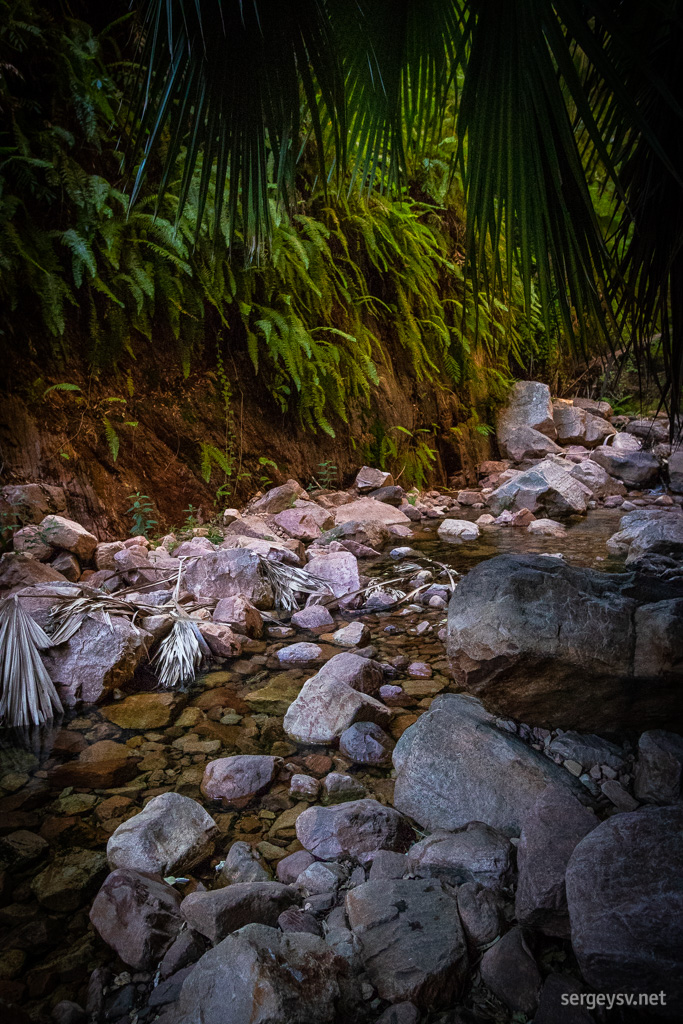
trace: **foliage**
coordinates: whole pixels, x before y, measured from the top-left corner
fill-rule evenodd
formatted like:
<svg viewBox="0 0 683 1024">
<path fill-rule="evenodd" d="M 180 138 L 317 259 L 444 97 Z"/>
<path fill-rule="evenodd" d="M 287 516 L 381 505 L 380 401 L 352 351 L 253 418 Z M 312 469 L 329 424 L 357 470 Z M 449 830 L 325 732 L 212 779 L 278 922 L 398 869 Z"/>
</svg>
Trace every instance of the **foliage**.
<svg viewBox="0 0 683 1024">
<path fill-rule="evenodd" d="M 132 527 L 130 531 L 130 536 L 141 536 L 147 538 L 153 527 L 157 525 L 157 521 L 151 517 L 154 515 L 154 508 L 151 499 L 138 491 L 134 494 L 129 496 L 128 500 L 132 502 L 131 507 L 127 510 L 126 514 L 132 516 Z"/>
</svg>

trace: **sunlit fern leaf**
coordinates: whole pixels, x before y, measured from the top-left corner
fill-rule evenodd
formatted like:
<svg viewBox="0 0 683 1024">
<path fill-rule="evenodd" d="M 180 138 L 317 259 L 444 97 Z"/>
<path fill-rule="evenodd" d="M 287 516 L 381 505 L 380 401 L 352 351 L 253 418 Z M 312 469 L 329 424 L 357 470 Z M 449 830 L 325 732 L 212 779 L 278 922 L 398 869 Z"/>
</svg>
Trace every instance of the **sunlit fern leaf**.
<svg viewBox="0 0 683 1024">
<path fill-rule="evenodd" d="M 53 683 L 41 659 L 39 652 L 52 646 L 52 641 L 43 630 L 22 607 L 15 595 L 3 601 L 0 608 L 0 723 L 5 726 L 16 727 L 42 724 L 63 711 L 62 705 Z"/>
<path fill-rule="evenodd" d="M 171 631 L 162 641 L 152 662 L 161 686 L 165 689 L 173 689 L 191 684 L 195 679 L 204 657 L 210 657 L 210 652 L 199 631 L 197 623 L 187 618 L 176 619 Z"/>
</svg>

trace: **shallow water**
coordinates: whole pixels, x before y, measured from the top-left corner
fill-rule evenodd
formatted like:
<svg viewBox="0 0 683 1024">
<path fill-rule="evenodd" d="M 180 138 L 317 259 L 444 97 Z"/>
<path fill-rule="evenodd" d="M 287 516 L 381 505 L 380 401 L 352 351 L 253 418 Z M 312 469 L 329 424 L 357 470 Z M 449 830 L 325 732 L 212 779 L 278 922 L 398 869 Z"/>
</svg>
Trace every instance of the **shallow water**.
<svg viewBox="0 0 683 1024">
<path fill-rule="evenodd" d="M 294 770 L 321 778 L 333 769 L 352 776 L 381 802 L 392 802 L 391 767 L 365 767 L 351 764 L 338 750 L 294 745 L 282 731 L 282 711 L 268 715 L 254 710 L 251 695 L 277 677 L 298 687 L 316 667 L 292 669 L 284 674 L 273 655 L 284 641 L 266 638 L 242 657 L 200 677 L 188 693 L 181 696 L 168 724 L 148 729 L 122 729 L 106 717 L 110 704 L 71 711 L 60 722 L 22 734 L 0 734 L 0 838 L 22 830 L 41 836 L 49 844 L 38 859 L 13 872 L 0 901 L 0 994 L 24 1004 L 36 1019 L 42 1019 L 61 998 L 86 1003 L 88 978 L 95 967 L 112 963 L 113 956 L 88 927 L 87 910 L 102 877 L 83 888 L 78 909 L 61 912 L 40 905 L 31 884 L 51 860 L 78 850 L 104 851 L 108 837 L 121 822 L 137 812 L 150 797 L 171 789 L 205 803 L 222 831 L 213 862 L 179 890 L 185 895 L 199 884 L 211 885 L 217 863 L 235 840 L 267 843 L 283 854 L 297 848 L 292 820 L 280 817 L 298 805 L 289 794 L 288 778 Z M 362 614 L 378 659 L 394 665 L 395 682 L 408 691 L 407 706 L 396 710 L 391 729 L 394 740 L 428 707 L 435 694 L 451 687 L 444 647 L 437 634 L 445 622 L 445 610 L 411 606 L 384 613 Z M 620 510 L 597 510 L 571 524 L 563 539 L 535 537 L 520 528 L 484 528 L 477 543 L 446 545 L 437 538 L 438 520 L 429 521 L 405 541 L 420 553 L 465 573 L 478 562 L 504 552 L 563 553 L 569 563 L 614 571 L 623 570 L 623 560 L 608 558 L 604 541 L 618 529 Z M 202 798 L 199 787 L 207 761 L 237 753 L 275 753 L 283 758 L 283 772 L 267 793 L 243 811 L 226 811 Z M 116 785 L 62 785 L 59 770 L 102 739 L 112 741 L 140 761 L 131 765 L 130 777 Z M 326 659 L 346 648 L 335 647 L 327 635 L 359 614 L 335 614 L 335 626 L 316 631 L 298 631 L 284 642 L 317 641 Z M 428 663 L 432 674 L 430 679 L 408 678 L 407 665 L 417 661 Z M 362 566 L 371 577 L 391 569 L 391 559 Z M 480 514 L 462 511 L 459 516 L 474 519 Z"/>
</svg>

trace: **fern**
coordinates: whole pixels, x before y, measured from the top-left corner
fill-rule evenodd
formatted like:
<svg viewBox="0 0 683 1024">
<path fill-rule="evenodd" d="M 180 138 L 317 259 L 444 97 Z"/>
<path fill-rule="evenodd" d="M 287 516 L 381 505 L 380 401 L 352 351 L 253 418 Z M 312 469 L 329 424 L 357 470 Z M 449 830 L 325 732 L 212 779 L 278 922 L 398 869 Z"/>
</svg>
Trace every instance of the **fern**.
<svg viewBox="0 0 683 1024">
<path fill-rule="evenodd" d="M 116 461 L 118 457 L 120 445 L 120 439 L 110 420 L 107 416 L 103 416 L 102 420 L 106 439 L 113 460 Z"/>
</svg>

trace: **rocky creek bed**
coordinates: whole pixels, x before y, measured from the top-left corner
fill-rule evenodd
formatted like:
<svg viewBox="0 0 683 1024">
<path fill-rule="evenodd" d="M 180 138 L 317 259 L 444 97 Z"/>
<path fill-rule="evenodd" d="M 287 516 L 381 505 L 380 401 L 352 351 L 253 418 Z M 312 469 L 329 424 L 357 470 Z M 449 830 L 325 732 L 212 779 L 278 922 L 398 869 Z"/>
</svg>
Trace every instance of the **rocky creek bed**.
<svg viewBox="0 0 683 1024">
<path fill-rule="evenodd" d="M 674 1019 L 683 991 L 683 828 L 680 682 L 683 594 L 678 568 L 682 547 L 680 498 L 650 476 L 651 488 L 586 471 L 594 491 L 567 489 L 573 462 L 569 442 L 588 426 L 601 442 L 607 430 L 557 407 L 557 423 L 569 432 L 563 451 L 527 452 L 542 418 L 529 401 L 512 441 L 527 445 L 517 461 L 483 466 L 481 487 L 454 495 L 407 496 L 374 469 L 358 475 L 355 493 L 311 499 L 293 489 L 280 510 L 276 490 L 226 524 L 224 548 L 196 534 L 172 548 L 127 541 L 94 546 L 55 511 L 46 540 L 41 517 L 2 565 L 0 581 L 39 617 L 50 587 L 108 582 L 113 567 L 128 585 L 143 585 L 152 568 L 188 555 L 187 588 L 214 601 L 202 628 L 218 665 L 185 690 L 158 691 L 130 633 L 93 624 L 90 640 L 45 652 L 68 710 L 50 724 L 2 736 L 0 752 L 0 1005 L 8 1021 L 190 1024 L 401 1024 L 488 1021 L 584 1022 L 604 1019 L 594 997 L 602 993 L 665 993 L 665 1005 L 613 1010 L 607 1020 Z M 252 561 L 262 551 L 325 571 L 338 599 L 331 612 L 313 603 L 278 623 Z M 359 599 L 345 598 L 360 583 L 391 578 L 411 563 L 402 592 L 424 587 L 400 605 L 383 586 Z M 501 511 L 497 491 L 527 477 Z M 140 625 L 157 643 L 164 632 L 150 615 Z M 442 565 L 462 573 L 447 611 L 449 575 Z"/>
</svg>

